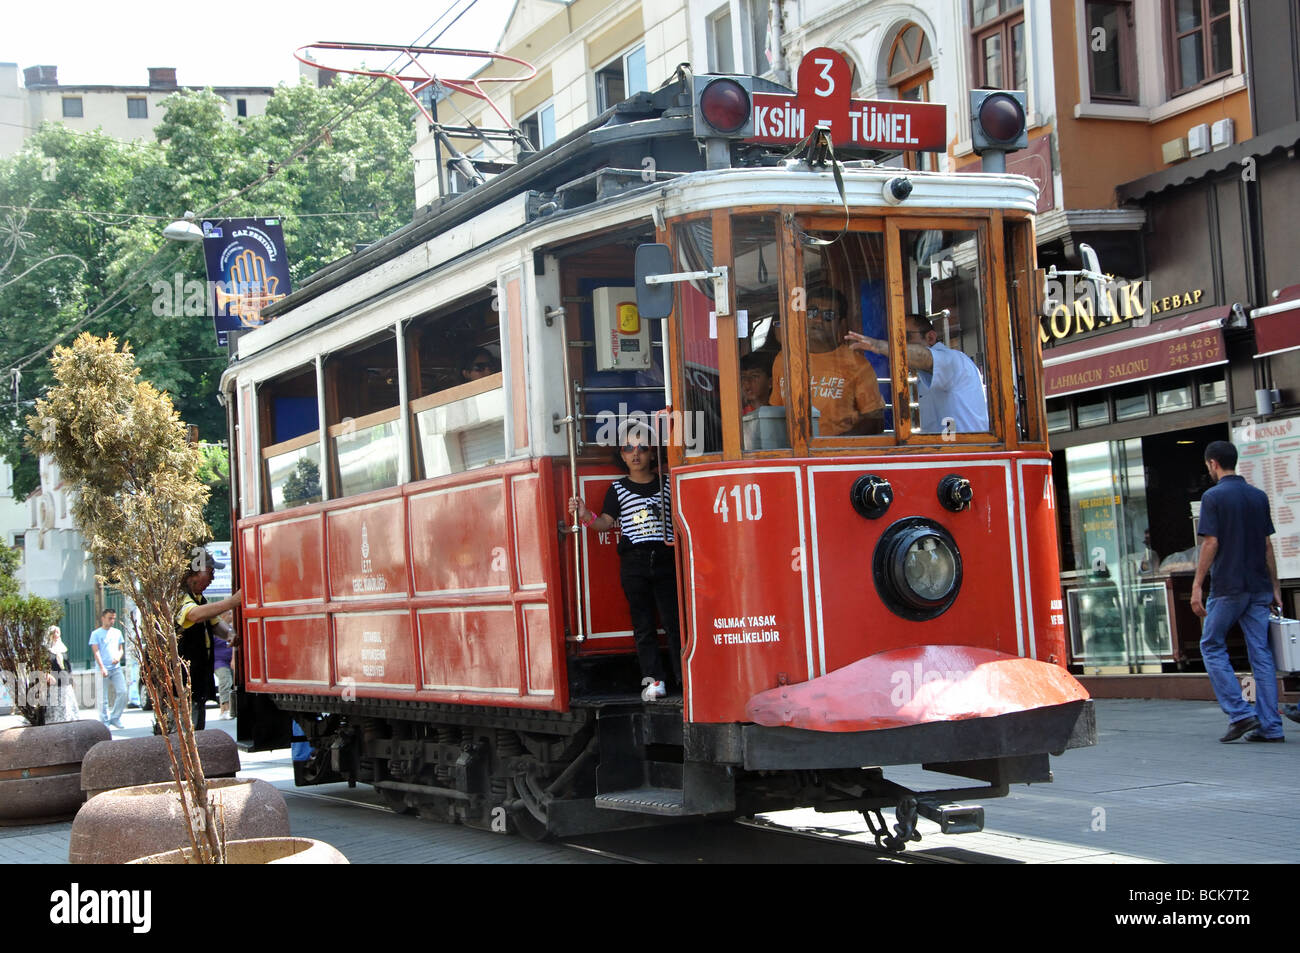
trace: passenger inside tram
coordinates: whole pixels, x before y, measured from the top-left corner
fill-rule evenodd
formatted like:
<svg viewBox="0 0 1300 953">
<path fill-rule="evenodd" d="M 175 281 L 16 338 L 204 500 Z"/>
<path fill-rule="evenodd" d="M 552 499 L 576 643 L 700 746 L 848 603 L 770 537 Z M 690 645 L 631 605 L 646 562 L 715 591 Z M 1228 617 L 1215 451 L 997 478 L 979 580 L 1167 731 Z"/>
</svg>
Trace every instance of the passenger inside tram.
<svg viewBox="0 0 1300 953">
<path fill-rule="evenodd" d="M 769 406 L 773 386 L 772 369 L 776 352 L 769 350 L 758 350 L 745 355 L 740 360 L 741 376 L 742 404 L 743 413 L 749 414 L 760 407 Z"/>
<path fill-rule="evenodd" d="M 907 340 L 907 360 L 909 371 L 916 375 L 920 420 L 919 433 L 946 433 L 988 432 L 989 428 L 986 394 L 982 378 L 974 361 L 962 351 L 946 346 L 938 340 L 938 333 L 928 317 L 910 313 L 906 318 Z M 845 336 L 848 348 L 856 352 L 888 354 L 889 342 L 849 331 Z"/>
<path fill-rule="evenodd" d="M 477 347 L 465 352 L 460 363 L 460 373 L 463 380 L 468 381 L 478 380 L 492 375 L 499 371 L 498 363 L 491 352 L 485 347 Z"/>
<path fill-rule="evenodd" d="M 820 413 L 818 436 L 880 434 L 884 428 L 885 403 L 878 385 L 874 368 L 854 349 L 843 342 L 848 311 L 846 298 L 839 290 L 826 285 L 815 285 L 807 290 L 806 313 L 809 381 L 812 407 Z M 783 374 L 771 394 L 771 405 L 784 407 L 786 382 Z"/>
</svg>

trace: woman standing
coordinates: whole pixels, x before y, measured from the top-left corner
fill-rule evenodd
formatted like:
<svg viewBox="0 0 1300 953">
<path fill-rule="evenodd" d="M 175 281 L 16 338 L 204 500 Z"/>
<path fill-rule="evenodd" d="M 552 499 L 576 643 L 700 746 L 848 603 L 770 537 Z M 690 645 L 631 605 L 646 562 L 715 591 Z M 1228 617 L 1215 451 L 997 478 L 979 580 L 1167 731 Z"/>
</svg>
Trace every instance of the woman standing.
<svg viewBox="0 0 1300 953">
<path fill-rule="evenodd" d="M 630 612 L 638 658 L 643 676 L 641 698 L 650 702 L 667 695 L 667 674 L 660 658 L 655 611 L 668 636 L 669 652 L 675 684 L 681 685 L 681 654 L 669 483 L 657 471 L 657 460 L 643 432 L 627 427 L 618 452 L 618 461 L 629 475 L 615 482 L 608 490 L 599 517 L 590 512 L 581 497 L 570 498 L 569 509 L 585 527 L 605 531 L 619 525 L 620 577 Z"/>
<path fill-rule="evenodd" d="M 74 721 L 80 717 L 68 654 L 68 649 L 61 637 L 61 631 L 57 624 L 49 627 L 46 634 L 46 644 L 50 660 L 50 671 L 47 677 L 50 693 L 46 719 L 47 723 Z"/>
</svg>

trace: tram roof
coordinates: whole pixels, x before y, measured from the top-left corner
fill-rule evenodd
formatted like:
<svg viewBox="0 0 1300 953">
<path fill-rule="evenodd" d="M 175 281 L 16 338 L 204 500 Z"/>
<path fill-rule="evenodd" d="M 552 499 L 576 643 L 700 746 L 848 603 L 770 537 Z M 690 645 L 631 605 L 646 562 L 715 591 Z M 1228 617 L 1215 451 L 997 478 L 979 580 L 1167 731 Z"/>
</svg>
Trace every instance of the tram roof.
<svg viewBox="0 0 1300 953">
<path fill-rule="evenodd" d="M 659 205 L 668 218 L 692 211 L 769 204 L 837 207 L 843 203 L 831 172 L 811 169 L 805 164 L 787 165 L 781 152 L 771 147 L 741 147 L 740 167 L 704 170 L 699 140 L 694 137 L 688 84 L 680 81 L 653 94 L 642 93 L 614 107 L 545 150 L 528 155 L 515 166 L 468 192 L 447 196 L 420 210 L 410 224 L 309 276 L 292 293 L 264 310 L 274 322 L 240 337 L 241 357 L 265 350 L 292 333 L 285 318 L 313 300 L 464 226 L 476 233 L 444 246 L 438 260 L 429 260 L 423 270 L 431 270 L 521 230 L 551 227 L 578 233 L 612 204 L 625 211 L 628 220 L 649 214 L 649 206 Z M 855 158 L 849 152 L 843 177 L 845 196 L 851 209 L 888 208 L 880 190 L 888 179 L 905 173 L 914 183 L 907 207 L 947 210 L 978 208 L 1035 211 L 1037 188 L 1024 175 L 914 172 Z M 643 161 L 654 160 L 655 181 L 645 181 Z"/>
</svg>

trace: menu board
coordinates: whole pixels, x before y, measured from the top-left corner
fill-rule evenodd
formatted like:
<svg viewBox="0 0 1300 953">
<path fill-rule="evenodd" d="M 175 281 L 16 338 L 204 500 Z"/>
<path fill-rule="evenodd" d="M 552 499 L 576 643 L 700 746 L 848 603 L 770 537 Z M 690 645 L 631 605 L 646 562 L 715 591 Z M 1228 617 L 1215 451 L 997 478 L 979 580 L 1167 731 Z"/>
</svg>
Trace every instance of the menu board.
<svg viewBox="0 0 1300 953">
<path fill-rule="evenodd" d="M 1294 417 L 1265 423 L 1251 423 L 1245 426 L 1234 428 L 1233 435 L 1239 454 L 1237 473 L 1249 483 L 1263 490 L 1269 496 L 1272 518 L 1276 533 L 1273 539 L 1279 579 L 1300 577 L 1300 418 Z"/>
</svg>

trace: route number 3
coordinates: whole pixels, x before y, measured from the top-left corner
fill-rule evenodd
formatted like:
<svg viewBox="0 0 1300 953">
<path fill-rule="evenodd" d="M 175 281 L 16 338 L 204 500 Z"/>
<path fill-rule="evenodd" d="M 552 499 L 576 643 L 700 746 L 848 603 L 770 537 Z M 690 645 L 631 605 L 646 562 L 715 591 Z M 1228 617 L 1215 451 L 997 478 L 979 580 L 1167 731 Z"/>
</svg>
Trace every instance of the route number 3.
<svg viewBox="0 0 1300 953">
<path fill-rule="evenodd" d="M 737 522 L 748 520 L 753 521 L 762 520 L 761 490 L 757 484 L 751 483 L 742 487 L 738 485 L 729 488 L 719 487 L 712 511 L 720 515 L 723 523 L 727 523 L 731 519 L 734 506 L 734 517 Z M 729 505 L 728 497 L 732 498 Z"/>
<path fill-rule="evenodd" d="M 825 80 L 827 86 L 823 89 L 820 85 L 813 88 L 813 92 L 820 97 L 827 97 L 831 96 L 835 88 L 835 82 L 830 73 L 834 62 L 830 59 L 816 58 L 813 63 L 822 68 L 818 78 Z"/>
</svg>

